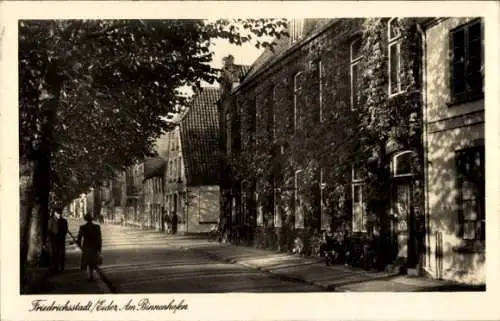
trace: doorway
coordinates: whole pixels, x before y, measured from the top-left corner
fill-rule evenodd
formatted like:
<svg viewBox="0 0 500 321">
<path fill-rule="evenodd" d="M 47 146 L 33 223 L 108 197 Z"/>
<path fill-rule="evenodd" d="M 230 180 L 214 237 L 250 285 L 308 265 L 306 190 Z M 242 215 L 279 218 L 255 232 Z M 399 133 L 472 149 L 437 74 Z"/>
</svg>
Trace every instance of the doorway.
<svg viewBox="0 0 500 321">
<path fill-rule="evenodd" d="M 415 205 L 417 200 L 414 199 L 415 177 L 413 169 L 411 165 L 414 153 L 410 151 L 407 151 L 396 154 L 393 158 L 392 167 L 392 180 L 393 192 L 392 203 L 393 225 L 393 240 L 396 260 L 404 264 L 406 268 L 414 268 L 419 264 L 418 241 L 418 233 L 415 214 Z"/>
</svg>

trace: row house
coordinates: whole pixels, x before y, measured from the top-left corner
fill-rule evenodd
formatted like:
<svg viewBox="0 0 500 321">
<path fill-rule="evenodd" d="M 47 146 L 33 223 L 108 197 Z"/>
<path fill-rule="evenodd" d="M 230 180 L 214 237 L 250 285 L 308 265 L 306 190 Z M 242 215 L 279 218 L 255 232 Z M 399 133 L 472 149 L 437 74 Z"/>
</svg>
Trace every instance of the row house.
<svg viewBox="0 0 500 321">
<path fill-rule="evenodd" d="M 142 220 L 141 216 L 144 206 L 143 197 L 143 193 L 144 167 L 144 163 L 139 163 L 128 167 L 125 171 L 125 176 L 126 196 L 125 205 L 124 220 L 126 224 L 136 225 L 140 225 Z"/>
<path fill-rule="evenodd" d="M 425 127 L 424 142 L 426 154 L 426 208 L 427 222 L 425 269 L 432 277 L 457 280 L 472 283 L 485 282 L 485 189 L 484 64 L 484 32 L 483 20 L 478 18 L 463 17 L 432 19 L 423 25 L 425 42 L 424 55 L 424 119 Z"/>
<path fill-rule="evenodd" d="M 164 193 L 165 187 L 164 180 L 164 176 L 166 168 L 166 160 L 162 157 L 156 157 L 145 160 L 144 165 L 143 194 L 143 205 L 144 203 L 141 227 L 151 229 L 165 231 L 164 216 Z"/>
<path fill-rule="evenodd" d="M 220 90 L 216 87 L 205 87 L 194 94 L 193 100 L 181 121 L 179 128 L 180 132 L 181 152 L 183 161 L 180 179 L 183 183 L 184 192 L 182 196 L 182 215 L 179 221 L 179 229 L 187 233 L 206 233 L 213 229 L 218 222 L 220 211 L 220 173 L 219 169 L 220 157 L 219 147 L 220 133 L 217 103 L 220 97 Z"/>
<path fill-rule="evenodd" d="M 484 148 L 481 144 L 484 133 L 481 73 L 477 70 L 481 64 L 481 20 L 472 19 L 384 18 L 363 19 L 297 19 L 290 22 L 290 36 L 277 40 L 274 48 L 263 53 L 240 80 L 227 77 L 221 83 L 223 95 L 220 101 L 221 140 L 220 147 L 224 154 L 221 174 L 221 224 L 231 242 L 315 255 L 320 232 L 330 229 L 351 234 L 351 252 L 355 254 L 372 240 L 380 268 L 393 268 L 404 272 L 425 273 L 439 278 L 459 279 L 459 275 L 479 275 L 484 257 L 484 195 L 484 182 L 478 173 L 484 173 Z"/>
<path fill-rule="evenodd" d="M 165 161 L 165 169 L 163 173 L 163 198 L 162 203 L 165 216 L 164 229 L 172 228 L 171 224 L 175 215 L 177 218 L 177 226 L 181 225 L 181 228 L 176 228 L 180 233 L 184 232 L 184 215 L 183 196 L 185 193 L 185 179 L 183 174 L 184 164 L 180 134 L 180 130 L 179 123 L 186 111 L 184 111 L 179 116 L 177 120 L 173 122 L 175 124 L 173 129 L 161 136 L 157 143 L 157 150 L 159 154 Z"/>
<path fill-rule="evenodd" d="M 125 203 L 126 209 L 123 220 L 114 220 L 114 222 L 134 225 L 139 227 L 164 231 L 172 229 L 172 224 L 176 221 L 176 231 L 181 234 L 190 233 L 206 233 L 213 229 L 218 222 L 220 210 L 219 181 L 219 127 L 217 107 L 216 103 L 221 95 L 217 87 L 206 87 L 196 94 L 188 107 L 173 118 L 168 120 L 172 127 L 160 136 L 156 142 L 155 150 L 158 156 L 153 158 L 146 159 L 143 163 L 134 165 L 128 168 L 125 173 L 125 182 L 126 190 Z"/>
</svg>

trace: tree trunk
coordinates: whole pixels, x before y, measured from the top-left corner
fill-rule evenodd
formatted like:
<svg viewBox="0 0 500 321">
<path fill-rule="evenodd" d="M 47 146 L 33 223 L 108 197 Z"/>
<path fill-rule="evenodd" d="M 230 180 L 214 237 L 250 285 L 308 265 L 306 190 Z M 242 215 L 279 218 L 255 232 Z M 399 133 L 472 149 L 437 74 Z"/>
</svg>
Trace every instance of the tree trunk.
<svg viewBox="0 0 500 321">
<path fill-rule="evenodd" d="M 31 157 L 31 162 L 27 165 L 30 179 L 27 185 L 26 190 L 24 206 L 22 205 L 20 242 L 21 284 L 26 283 L 26 271 L 27 265 L 36 264 L 40 263 L 40 256 L 43 244 L 46 238 L 49 215 L 49 198 L 51 187 L 51 153 L 54 145 L 53 138 L 53 130 L 55 121 L 56 111 L 59 101 L 59 94 L 61 86 L 61 80 L 58 76 L 57 71 L 57 64 L 53 63 L 49 69 L 47 76 L 47 80 L 49 92 L 54 93 L 54 96 L 48 100 L 39 102 L 42 110 L 41 119 L 42 126 L 41 133 L 42 140 L 39 147 Z"/>
</svg>

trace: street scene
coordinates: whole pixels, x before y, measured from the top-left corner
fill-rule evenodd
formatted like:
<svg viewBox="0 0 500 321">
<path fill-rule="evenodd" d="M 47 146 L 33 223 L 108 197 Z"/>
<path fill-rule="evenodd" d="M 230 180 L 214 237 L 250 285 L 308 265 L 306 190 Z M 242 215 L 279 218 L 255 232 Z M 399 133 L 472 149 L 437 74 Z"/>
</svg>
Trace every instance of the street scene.
<svg viewBox="0 0 500 321">
<path fill-rule="evenodd" d="M 399 17 L 384 18 L 168 20 L 19 20 L 20 294 L 295 292 L 373 292 L 486 291 L 485 242 L 484 21 L 474 17 L 424 18 Z"/>
</svg>

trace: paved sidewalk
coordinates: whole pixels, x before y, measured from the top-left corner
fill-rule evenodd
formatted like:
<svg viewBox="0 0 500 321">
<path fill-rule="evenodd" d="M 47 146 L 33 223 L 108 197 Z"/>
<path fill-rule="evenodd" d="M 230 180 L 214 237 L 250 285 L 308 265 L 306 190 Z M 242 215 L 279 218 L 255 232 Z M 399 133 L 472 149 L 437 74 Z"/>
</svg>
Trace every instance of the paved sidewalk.
<svg viewBox="0 0 500 321">
<path fill-rule="evenodd" d="M 59 294 L 79 294 L 112 293 L 112 292 L 103 279 L 104 275 L 98 271 L 95 272 L 95 281 L 88 281 L 86 271 L 80 271 L 80 262 L 81 250 L 76 244 L 75 240 L 78 224 L 79 222 L 73 219 L 68 219 L 69 227 L 69 232 L 66 238 L 66 249 L 65 268 L 64 272 L 54 274 L 46 273 L 46 280 L 44 283 L 44 288 L 42 291 L 45 293 L 50 293 L 55 292 Z"/>
<path fill-rule="evenodd" d="M 349 292 L 407 292 L 430 291 L 477 291 L 483 289 L 476 287 L 471 287 L 446 281 L 435 280 L 424 277 L 390 274 L 383 272 L 370 271 L 338 265 L 326 266 L 323 259 L 318 257 L 306 257 L 243 246 L 238 246 L 207 241 L 192 241 L 182 245 L 183 242 L 172 237 L 172 242 L 187 249 L 200 252 L 212 258 L 260 270 L 290 281 L 300 282 L 318 286 L 328 291 Z"/>
</svg>

